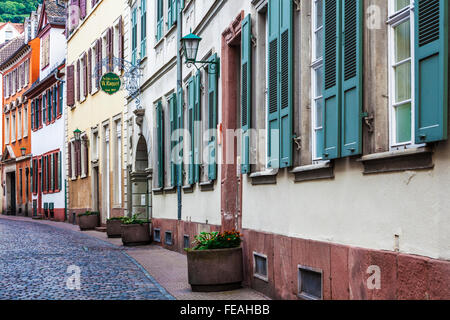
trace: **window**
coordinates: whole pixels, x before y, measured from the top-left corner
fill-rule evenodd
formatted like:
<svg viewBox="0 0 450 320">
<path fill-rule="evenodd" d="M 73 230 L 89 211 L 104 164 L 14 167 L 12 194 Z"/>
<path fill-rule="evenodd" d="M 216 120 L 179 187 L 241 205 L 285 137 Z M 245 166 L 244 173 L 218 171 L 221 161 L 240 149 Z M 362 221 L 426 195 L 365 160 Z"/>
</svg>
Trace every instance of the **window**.
<svg viewBox="0 0 450 320">
<path fill-rule="evenodd" d="M 12 129 L 11 138 L 11 142 L 15 142 L 16 140 L 16 115 L 14 112 L 12 115 Z"/>
<path fill-rule="evenodd" d="M 253 253 L 254 271 L 254 277 L 264 281 L 268 282 L 268 263 L 267 256 L 255 252 Z"/>
<path fill-rule="evenodd" d="M 177 8 L 178 1 L 176 0 L 167 0 L 168 4 L 168 14 L 167 21 L 168 29 L 171 29 L 173 25 L 177 22 L 178 14 L 178 6 Z"/>
<path fill-rule="evenodd" d="M 132 38 L 131 36 L 132 43 L 131 47 L 132 51 L 132 63 L 135 64 L 137 59 L 137 8 L 134 8 L 132 11 L 132 19 L 131 23 L 132 29 Z"/>
<path fill-rule="evenodd" d="M 166 231 L 165 234 L 165 244 L 171 246 L 173 245 L 172 232 L 170 231 Z"/>
<path fill-rule="evenodd" d="M 157 13 L 156 18 L 157 16 L 156 27 L 156 41 L 158 41 L 162 39 L 164 30 L 164 25 L 163 27 L 164 21 L 164 9 L 163 0 L 156 0 L 157 2 Z"/>
<path fill-rule="evenodd" d="M 141 42 L 140 55 L 141 59 L 145 57 L 146 55 L 146 36 L 147 30 L 146 32 L 147 24 L 147 10 L 146 6 L 147 1 L 145 0 L 141 0 Z"/>
<path fill-rule="evenodd" d="M 116 134 L 115 149 L 115 153 L 114 158 L 116 162 L 114 173 L 114 183 L 117 188 L 114 188 L 115 196 L 115 203 L 120 206 L 122 202 L 122 125 L 121 120 L 115 121 Z"/>
<path fill-rule="evenodd" d="M 19 203 L 23 202 L 22 201 L 23 191 L 23 170 L 21 167 L 19 170 L 19 182 L 18 180 L 19 188 Z"/>
<path fill-rule="evenodd" d="M 81 100 L 82 101 L 86 100 L 87 94 L 87 60 L 87 55 L 84 53 L 80 60 L 80 73 L 81 71 L 80 80 Z"/>
<path fill-rule="evenodd" d="M 26 106 L 24 107 L 23 116 L 23 136 L 24 138 L 28 136 L 28 107 Z"/>
<path fill-rule="evenodd" d="M 6 117 L 6 121 L 4 122 L 6 122 L 5 135 L 5 140 L 6 144 L 9 144 L 10 142 L 10 118 L 8 117 Z"/>
<path fill-rule="evenodd" d="M 302 266 L 298 266 L 298 293 L 299 297 L 308 300 L 323 300 L 323 293 L 322 271 L 317 269 Z"/>
<path fill-rule="evenodd" d="M 159 228 L 155 228 L 154 231 L 154 241 L 157 242 L 161 242 L 161 235 L 160 230 Z"/>
<path fill-rule="evenodd" d="M 190 248 L 190 239 L 189 235 L 184 235 L 184 248 L 186 249 Z"/>
<path fill-rule="evenodd" d="M 156 135 L 157 157 L 156 161 L 157 173 L 157 179 L 154 179 L 156 184 L 155 187 L 159 189 L 163 189 L 165 184 L 165 174 L 164 176 L 165 168 L 165 163 L 164 158 L 165 160 L 164 145 L 165 138 L 164 125 L 164 119 L 162 103 L 161 101 L 158 101 L 155 107 L 156 118 Z"/>
<path fill-rule="evenodd" d="M 313 0 L 312 12 L 312 76 L 311 87 L 312 105 L 311 109 L 312 115 L 312 132 L 313 160 L 318 160 L 322 159 L 323 139 L 323 125 L 322 121 L 323 103 L 323 0 Z"/>
<path fill-rule="evenodd" d="M 9 30 L 5 32 L 5 40 L 7 41 L 11 40 L 13 36 L 13 32 Z"/>
<path fill-rule="evenodd" d="M 93 133 L 92 146 L 92 157 L 94 161 L 97 160 L 98 160 L 99 155 L 98 151 L 99 143 L 99 136 L 98 131 L 94 131 Z"/>
<path fill-rule="evenodd" d="M 50 63 L 49 59 L 50 55 L 50 34 L 49 34 L 43 38 L 42 41 L 42 58 L 41 67 L 42 69 L 46 68 L 49 64 Z"/>
<path fill-rule="evenodd" d="M 22 126 L 22 110 L 19 110 L 18 113 L 18 140 L 21 140 L 22 138 L 23 131 Z"/>
<path fill-rule="evenodd" d="M 79 161 L 81 170 L 80 174 L 81 178 L 86 178 L 88 175 L 88 141 L 86 137 L 86 135 L 82 135 L 81 143 L 79 143 L 79 148 L 77 161 Z"/>
</svg>

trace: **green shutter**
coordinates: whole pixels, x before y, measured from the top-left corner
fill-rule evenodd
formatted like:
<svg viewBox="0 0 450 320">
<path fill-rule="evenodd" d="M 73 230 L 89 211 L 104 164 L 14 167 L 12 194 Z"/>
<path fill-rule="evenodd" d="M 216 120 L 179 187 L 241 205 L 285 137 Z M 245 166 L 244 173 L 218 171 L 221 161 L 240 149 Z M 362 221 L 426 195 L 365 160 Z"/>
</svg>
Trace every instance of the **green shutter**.
<svg viewBox="0 0 450 320">
<path fill-rule="evenodd" d="M 279 51 L 280 18 L 280 17 L 280 0 L 269 1 L 268 10 L 269 19 L 268 42 L 268 59 L 267 63 L 268 67 L 268 106 L 267 110 L 268 114 L 268 132 L 267 136 L 268 144 L 268 168 L 279 168 L 280 145 L 279 144 L 280 138 L 279 129 L 280 131 L 279 118 L 279 105 L 278 101 L 279 91 L 279 79 L 278 75 L 279 59 L 278 55 Z"/>
<path fill-rule="evenodd" d="M 131 46 L 132 54 L 132 63 L 134 64 L 136 63 L 137 55 L 137 10 L 135 7 L 132 12 L 131 25 L 132 23 L 132 48 Z"/>
<path fill-rule="evenodd" d="M 194 182 L 196 183 L 200 182 L 200 144 L 202 140 L 201 137 L 201 125 L 200 127 L 201 119 L 201 99 L 202 95 L 201 86 L 201 71 L 198 71 L 195 77 L 195 95 L 194 118 L 194 164 L 195 162 L 194 171 Z"/>
<path fill-rule="evenodd" d="M 52 92 L 53 91 L 49 90 L 47 92 L 47 98 L 48 114 L 48 122 L 50 123 L 52 120 Z"/>
<path fill-rule="evenodd" d="M 168 13 L 167 21 L 168 29 L 170 29 L 173 23 L 172 14 L 172 2 L 174 1 L 170 0 L 167 0 L 168 4 L 168 10 L 167 15 Z"/>
<path fill-rule="evenodd" d="M 157 163 L 158 173 L 158 188 L 164 188 L 164 134 L 163 115 L 162 104 L 159 100 L 156 107 L 156 119 L 157 133 L 158 155 Z"/>
<path fill-rule="evenodd" d="M 53 118 L 56 119 L 57 115 L 57 101 L 58 103 L 57 95 L 58 93 L 56 85 L 53 89 Z"/>
<path fill-rule="evenodd" d="M 141 0 L 141 50 L 140 54 L 141 58 L 144 58 L 146 55 L 146 25 L 147 15 L 146 0 Z"/>
<path fill-rule="evenodd" d="M 188 83 L 188 96 L 189 94 L 188 101 L 188 129 L 190 136 L 189 160 L 188 167 L 188 184 L 193 186 L 194 182 L 194 147 L 195 143 L 194 134 L 195 117 L 194 113 L 195 99 L 195 77 L 192 77 Z"/>
<path fill-rule="evenodd" d="M 341 156 L 344 157 L 357 155 L 362 153 L 362 134 L 363 90 L 362 83 L 363 41 L 363 6 L 360 1 L 352 0 L 343 0 L 343 19 L 342 60 L 343 58 L 341 79 L 342 83 L 342 99 L 341 103 L 342 109 L 341 115 L 342 119 L 341 126 Z"/>
<path fill-rule="evenodd" d="M 241 116 L 242 142 L 241 170 L 242 174 L 246 174 L 250 172 L 250 162 L 249 158 L 250 150 L 250 139 L 249 130 L 251 126 L 252 89 L 252 31 L 251 16 L 250 14 L 242 21 L 241 42 L 241 74 L 242 78 L 241 83 Z"/>
<path fill-rule="evenodd" d="M 447 140 L 448 136 L 448 39 L 448 2 L 445 0 L 417 0 L 415 11 L 415 127 L 415 141 L 417 144 Z"/>
<path fill-rule="evenodd" d="M 157 21 L 156 40 L 158 41 L 162 38 L 163 34 L 163 25 L 164 21 L 163 14 L 163 0 L 157 0 Z"/>
<path fill-rule="evenodd" d="M 169 152 L 170 152 L 171 166 L 171 185 L 172 187 L 176 186 L 176 171 L 175 158 L 174 151 L 177 144 L 175 140 L 174 134 L 176 130 L 176 97 L 175 93 L 170 97 L 169 101 L 170 115 L 170 147 L 171 145 Z"/>
<path fill-rule="evenodd" d="M 179 162 L 177 165 L 177 186 L 183 186 L 183 150 L 184 142 L 183 135 L 180 130 L 184 128 L 183 113 L 184 105 L 184 101 L 183 88 L 179 88 L 177 95 L 177 101 L 176 105 L 177 113 L 177 124 L 176 124 L 178 132 L 178 139 L 177 143 L 180 149 L 178 152 L 177 156 L 180 157 L 177 162 Z"/>
<path fill-rule="evenodd" d="M 33 176 L 34 165 L 32 164 L 34 164 L 34 160 L 32 158 L 30 165 L 30 180 L 31 188 L 31 192 L 34 193 L 34 189 Z"/>
<path fill-rule="evenodd" d="M 35 103 L 34 105 L 34 99 L 31 103 L 31 129 L 34 130 L 34 124 L 35 122 L 34 119 L 35 121 L 34 116 L 34 111 L 35 113 L 34 107 Z"/>
<path fill-rule="evenodd" d="M 341 84 L 340 78 L 341 72 L 341 49 L 341 1 L 329 0 L 325 0 L 324 5 L 324 56 L 324 99 L 323 122 L 324 129 L 323 156 L 325 160 L 335 159 L 340 157 L 340 114 Z"/>
<path fill-rule="evenodd" d="M 62 190 L 62 153 L 60 150 L 58 157 L 58 186 L 58 190 Z"/>
<path fill-rule="evenodd" d="M 214 65 L 214 70 L 209 69 L 208 78 L 208 126 L 210 133 L 208 148 L 208 155 L 209 159 L 208 164 L 208 177 L 211 182 L 217 179 L 217 136 L 217 118 L 218 84 L 218 80 L 219 64 Z M 215 54 L 207 61 L 214 62 L 218 62 L 217 54 Z"/>
<path fill-rule="evenodd" d="M 178 14 L 178 0 L 171 0 L 172 2 L 172 16 L 173 24 L 177 22 Z"/>
<path fill-rule="evenodd" d="M 55 190 L 55 186 L 54 181 L 55 183 L 54 170 L 54 154 L 51 154 L 50 159 L 50 185 L 49 189 L 50 191 L 54 191 Z"/>
<path fill-rule="evenodd" d="M 61 82 L 59 85 L 60 92 L 59 99 L 59 107 L 58 114 L 60 115 L 62 114 L 63 106 L 63 96 L 64 98 L 63 92 L 64 88 L 63 90 L 63 84 L 65 83 Z"/>
</svg>

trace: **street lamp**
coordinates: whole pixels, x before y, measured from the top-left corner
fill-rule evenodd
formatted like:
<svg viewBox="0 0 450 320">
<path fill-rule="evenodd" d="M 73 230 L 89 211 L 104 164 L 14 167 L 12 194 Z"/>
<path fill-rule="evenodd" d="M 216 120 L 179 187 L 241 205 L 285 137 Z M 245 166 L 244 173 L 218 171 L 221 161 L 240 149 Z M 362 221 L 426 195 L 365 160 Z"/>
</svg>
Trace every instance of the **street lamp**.
<svg viewBox="0 0 450 320">
<path fill-rule="evenodd" d="M 203 67 L 208 66 L 208 74 L 217 74 L 219 69 L 219 64 L 218 60 L 216 61 L 211 60 L 209 61 L 196 61 L 200 42 L 203 39 L 197 35 L 193 33 L 191 33 L 181 39 L 184 54 L 185 56 L 187 66 L 193 65 L 199 70 L 196 63 L 203 65 Z"/>
<path fill-rule="evenodd" d="M 21 150 L 21 154 L 23 158 L 26 154 L 26 149 L 27 148 L 23 147 L 19 150 Z"/>
<path fill-rule="evenodd" d="M 78 129 L 77 129 L 72 133 L 74 133 L 75 141 L 79 141 L 77 142 L 81 141 L 81 134 L 82 132 Z"/>
</svg>

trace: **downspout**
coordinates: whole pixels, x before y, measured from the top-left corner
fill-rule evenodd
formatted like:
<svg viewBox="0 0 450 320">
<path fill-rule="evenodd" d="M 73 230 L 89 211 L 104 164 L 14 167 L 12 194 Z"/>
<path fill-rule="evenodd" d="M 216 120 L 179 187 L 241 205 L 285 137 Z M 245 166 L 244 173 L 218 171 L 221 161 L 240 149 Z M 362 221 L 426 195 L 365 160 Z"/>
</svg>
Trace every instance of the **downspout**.
<svg viewBox="0 0 450 320">
<path fill-rule="evenodd" d="M 177 12 L 178 16 L 177 21 L 177 93 L 181 92 L 182 86 L 182 59 L 181 52 L 182 48 L 181 44 L 182 34 L 182 13 L 183 9 L 181 5 L 184 1 L 180 0 L 177 0 Z M 178 211 L 178 220 L 182 220 L 182 190 L 181 181 L 178 181 L 177 186 Z M 177 177 L 183 176 L 177 173 Z M 181 101 L 180 97 L 178 97 L 178 101 Z M 178 107 L 183 108 L 183 105 Z"/>
</svg>

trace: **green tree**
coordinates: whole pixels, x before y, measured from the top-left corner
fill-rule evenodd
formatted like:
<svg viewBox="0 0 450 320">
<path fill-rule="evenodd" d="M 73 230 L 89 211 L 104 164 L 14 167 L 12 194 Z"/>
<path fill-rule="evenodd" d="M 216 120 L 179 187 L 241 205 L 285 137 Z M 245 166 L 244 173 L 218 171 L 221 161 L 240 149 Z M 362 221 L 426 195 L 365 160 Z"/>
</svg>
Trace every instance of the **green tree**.
<svg viewBox="0 0 450 320">
<path fill-rule="evenodd" d="M 0 0 L 0 22 L 6 22 L 23 23 L 24 19 L 29 16 L 30 13 L 36 9 L 38 4 L 42 2 L 42 0 Z"/>
</svg>

